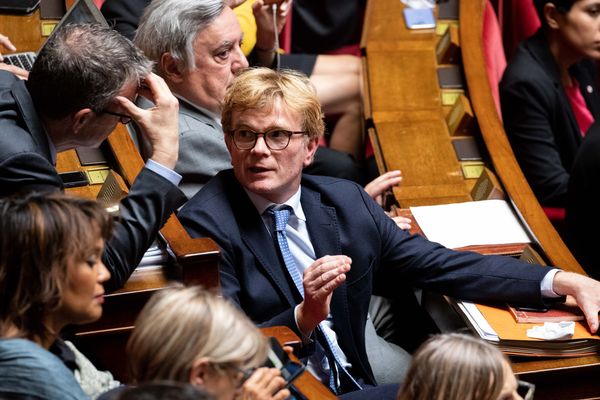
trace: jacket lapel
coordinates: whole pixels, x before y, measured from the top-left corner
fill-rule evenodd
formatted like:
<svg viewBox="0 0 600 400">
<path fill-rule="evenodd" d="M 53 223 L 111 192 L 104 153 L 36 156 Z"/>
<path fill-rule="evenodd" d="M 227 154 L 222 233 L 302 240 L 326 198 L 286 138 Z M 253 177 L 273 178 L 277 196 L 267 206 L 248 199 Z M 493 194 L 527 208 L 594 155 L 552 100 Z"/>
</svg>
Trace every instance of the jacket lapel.
<svg viewBox="0 0 600 400">
<path fill-rule="evenodd" d="M 265 226 L 261 217 L 245 192 L 231 173 L 227 187 L 229 191 L 229 197 L 232 203 L 236 221 L 238 225 L 241 237 L 244 243 L 252 253 L 258 262 L 257 268 L 261 268 L 266 272 L 273 282 L 275 287 L 282 293 L 287 300 L 290 306 L 295 306 L 298 302 L 295 298 L 301 298 L 298 290 L 290 284 L 285 267 L 280 260 L 279 254 L 274 241 Z"/>
<path fill-rule="evenodd" d="M 580 129 L 568 100 L 566 103 L 562 99 L 568 99 L 561 82 L 560 72 L 557 64 L 549 49 L 549 46 L 542 30 L 542 28 L 540 28 L 534 37 L 532 41 L 528 42 L 527 46 L 533 57 L 542 65 L 544 70 L 547 71 L 553 82 L 554 90 L 558 91 L 562 95 L 558 97 L 563 101 L 562 107 L 567 111 L 569 118 L 569 123 L 571 126 L 571 132 L 577 133 L 575 139 L 578 144 L 581 140 Z"/>
<path fill-rule="evenodd" d="M 306 216 L 308 232 L 315 251 L 317 259 L 326 255 L 338 255 L 343 254 L 341 245 L 340 234 L 337 218 L 337 214 L 335 208 L 324 205 L 321 201 L 320 194 L 304 186 L 302 188 L 301 203 Z M 357 360 L 358 354 L 356 351 L 355 339 L 353 335 L 355 331 L 351 325 L 350 313 L 348 305 L 348 296 L 346 283 L 344 283 L 333 292 L 331 303 L 331 313 L 334 325 L 337 332 L 344 332 L 344 335 L 337 335 L 344 352 L 352 351 Z"/>
</svg>

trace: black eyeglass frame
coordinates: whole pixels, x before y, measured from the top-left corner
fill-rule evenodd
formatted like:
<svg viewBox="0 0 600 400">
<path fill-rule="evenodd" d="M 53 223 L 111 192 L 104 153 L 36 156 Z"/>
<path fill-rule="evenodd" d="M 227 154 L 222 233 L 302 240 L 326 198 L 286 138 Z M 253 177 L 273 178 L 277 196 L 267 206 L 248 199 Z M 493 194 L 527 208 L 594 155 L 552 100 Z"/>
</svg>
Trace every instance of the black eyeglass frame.
<svg viewBox="0 0 600 400">
<path fill-rule="evenodd" d="M 119 117 L 119 122 L 120 122 L 125 125 L 129 124 L 132 120 L 132 117 L 124 114 L 111 111 L 105 109 L 100 112 L 103 113 L 118 117 Z"/>
<path fill-rule="evenodd" d="M 241 376 L 237 382 L 237 384 L 236 388 L 241 388 L 243 385 L 252 375 L 257 369 L 256 367 L 246 368 L 234 367 L 234 370 L 239 374 L 241 374 Z"/>
<path fill-rule="evenodd" d="M 275 150 L 277 151 L 286 149 L 289 145 L 292 135 L 306 135 L 309 133 L 306 131 L 291 131 L 283 129 L 273 129 L 266 132 L 256 132 L 250 129 L 246 129 L 240 128 L 241 129 L 236 129 L 229 133 L 234 144 L 237 149 L 242 150 L 249 150 L 253 149 L 256 145 L 259 136 L 257 135 L 262 135 L 264 140 L 265 144 L 269 150 Z M 287 141 L 285 146 L 279 148 L 277 147 L 273 147 L 269 142 L 272 140 L 269 135 L 275 132 L 284 133 L 287 135 Z M 242 131 L 252 133 L 254 136 L 253 142 L 248 142 L 248 146 L 244 145 L 240 145 L 236 139 L 236 135 Z"/>
</svg>

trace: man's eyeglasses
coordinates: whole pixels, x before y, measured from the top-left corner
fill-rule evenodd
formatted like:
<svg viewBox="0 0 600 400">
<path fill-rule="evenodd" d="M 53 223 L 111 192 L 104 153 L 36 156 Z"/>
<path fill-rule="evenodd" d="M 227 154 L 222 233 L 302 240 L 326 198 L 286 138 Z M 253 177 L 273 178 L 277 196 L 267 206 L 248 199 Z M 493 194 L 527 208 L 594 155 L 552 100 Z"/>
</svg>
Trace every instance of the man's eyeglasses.
<svg viewBox="0 0 600 400">
<path fill-rule="evenodd" d="M 524 399 L 522 400 L 532 400 L 535 390 L 535 385 L 531 383 L 524 381 L 518 380 L 517 383 L 517 391 L 519 395 Z"/>
<path fill-rule="evenodd" d="M 111 115 L 118 117 L 120 122 L 125 125 L 131 122 L 132 118 L 132 117 L 127 115 L 107 110 L 102 110 L 101 113 L 103 113 Z"/>
<path fill-rule="evenodd" d="M 270 150 L 282 150 L 288 147 L 292 135 L 306 135 L 307 131 L 291 131 L 279 129 L 274 129 L 263 133 L 257 132 L 247 129 L 238 129 L 233 131 L 232 136 L 234 144 L 239 150 L 251 150 L 256 144 L 258 135 L 262 135 L 266 145 Z"/>
</svg>

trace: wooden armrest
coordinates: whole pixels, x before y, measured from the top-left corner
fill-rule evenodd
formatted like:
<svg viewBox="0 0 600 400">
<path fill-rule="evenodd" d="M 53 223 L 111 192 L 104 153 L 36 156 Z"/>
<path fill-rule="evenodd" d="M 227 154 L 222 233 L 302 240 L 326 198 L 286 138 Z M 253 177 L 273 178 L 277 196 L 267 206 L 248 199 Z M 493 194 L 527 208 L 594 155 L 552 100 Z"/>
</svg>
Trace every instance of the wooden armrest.
<svg viewBox="0 0 600 400">
<path fill-rule="evenodd" d="M 219 249 L 215 242 L 206 238 L 191 238 L 173 213 L 160 232 L 163 237 L 175 255 L 177 262 L 181 267 L 182 281 L 186 284 L 202 284 L 205 288 L 218 289 L 219 285 L 218 271 Z M 127 183 L 131 185 L 145 164 L 126 127 L 120 124 L 109 137 L 108 142 L 116 161 L 118 169 Z"/>
<path fill-rule="evenodd" d="M 265 327 L 260 329 L 264 336 L 275 337 L 281 345 L 291 345 L 295 346 L 297 344 L 301 345 L 301 340 L 291 329 L 286 326 L 275 326 L 271 327 Z"/>
<path fill-rule="evenodd" d="M 218 271 L 219 255 L 219 249 L 216 243 L 212 240 L 208 238 L 192 238 L 185 230 L 176 216 L 172 214 L 163 228 L 161 229 L 160 234 L 167 243 L 175 256 L 178 264 L 182 267 L 182 280 L 186 285 L 197 284 L 201 284 L 206 288 L 218 290 L 219 286 L 219 275 Z"/>
</svg>

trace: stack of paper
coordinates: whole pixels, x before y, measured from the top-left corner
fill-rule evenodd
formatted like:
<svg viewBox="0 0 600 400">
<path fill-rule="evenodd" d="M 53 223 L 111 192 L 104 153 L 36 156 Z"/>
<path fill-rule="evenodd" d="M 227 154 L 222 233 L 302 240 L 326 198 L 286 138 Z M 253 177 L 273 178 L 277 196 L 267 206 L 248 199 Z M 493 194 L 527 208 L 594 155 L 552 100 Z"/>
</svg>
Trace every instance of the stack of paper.
<svg viewBox="0 0 600 400">
<path fill-rule="evenodd" d="M 600 349 L 600 337 L 590 334 L 585 323 L 575 321 L 575 332 L 572 338 L 564 340 L 541 340 L 533 339 L 527 336 L 527 330 L 537 325 L 530 323 L 517 323 L 506 306 L 502 307 L 484 305 L 447 298 L 450 303 L 470 327 L 475 332 L 483 339 L 497 346 L 504 352 L 511 355 L 524 356 L 562 357 L 573 356 L 584 356 L 597 354 Z"/>
<path fill-rule="evenodd" d="M 430 206 L 410 207 L 411 212 L 426 237 L 431 241 L 439 243 L 449 248 L 456 248 L 474 245 L 490 245 L 514 243 L 530 243 L 531 241 L 529 237 L 507 203 L 503 200 L 487 200 Z"/>
<path fill-rule="evenodd" d="M 167 263 L 168 259 L 168 254 L 162 249 L 158 245 L 154 245 L 147 250 L 144 255 L 137 268 L 143 268 L 152 266 L 163 265 Z"/>
</svg>

